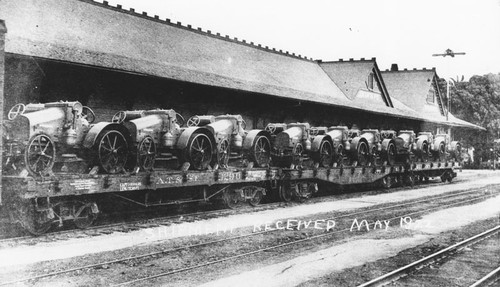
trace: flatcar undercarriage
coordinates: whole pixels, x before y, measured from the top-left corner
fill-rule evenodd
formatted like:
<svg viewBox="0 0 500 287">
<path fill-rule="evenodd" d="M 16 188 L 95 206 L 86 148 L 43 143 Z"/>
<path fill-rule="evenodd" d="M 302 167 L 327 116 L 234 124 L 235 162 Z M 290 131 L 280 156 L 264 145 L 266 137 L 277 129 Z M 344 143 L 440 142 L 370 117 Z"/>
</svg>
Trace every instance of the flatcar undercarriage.
<svg viewBox="0 0 500 287">
<path fill-rule="evenodd" d="M 265 196 L 274 196 L 285 202 L 296 200 L 300 201 L 311 197 L 324 185 L 332 188 L 365 184 L 387 188 L 399 185 L 413 186 L 418 181 L 426 182 L 431 178 L 440 177 L 443 182 L 452 180 L 456 175 L 455 169 L 461 168 L 456 161 L 430 162 L 388 166 L 377 166 L 289 169 L 285 168 L 232 168 L 201 171 L 188 170 L 178 171 L 161 171 L 141 172 L 134 174 L 59 174 L 44 178 L 25 176 L 3 176 L 3 208 L 9 208 L 12 222 L 19 222 L 26 230 L 35 235 L 43 234 L 53 226 L 61 226 L 67 222 L 71 222 L 78 228 L 87 228 L 93 224 L 99 214 L 98 199 L 105 194 L 111 194 L 125 200 L 144 207 L 150 207 L 194 202 L 221 201 L 229 208 L 236 208 L 243 204 L 258 205 Z"/>
</svg>

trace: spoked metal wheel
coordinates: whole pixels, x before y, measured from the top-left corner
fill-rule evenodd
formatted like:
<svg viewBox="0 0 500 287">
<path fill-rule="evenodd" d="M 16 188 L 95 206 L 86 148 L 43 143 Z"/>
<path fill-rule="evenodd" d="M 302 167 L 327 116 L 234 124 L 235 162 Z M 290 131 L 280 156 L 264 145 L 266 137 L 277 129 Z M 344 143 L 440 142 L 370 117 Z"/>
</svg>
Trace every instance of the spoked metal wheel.
<svg viewBox="0 0 500 287">
<path fill-rule="evenodd" d="M 230 154 L 230 145 L 228 140 L 224 139 L 225 140 L 221 140 L 218 145 L 217 156 L 217 161 L 220 167 L 226 168 L 228 165 L 229 158 Z"/>
<path fill-rule="evenodd" d="M 30 139 L 28 143 L 28 147 L 25 151 L 25 163 L 28 170 L 32 175 L 45 175 L 51 171 L 55 160 L 56 154 L 54 143 L 48 135 L 40 134 L 34 136 Z"/>
<path fill-rule="evenodd" d="M 20 103 L 18 104 L 17 104 L 10 109 L 8 113 L 8 119 L 11 120 L 15 119 L 18 115 L 22 115 L 25 112 L 26 108 L 24 104 Z"/>
<path fill-rule="evenodd" d="M 104 133 L 100 138 L 98 142 L 98 157 L 99 163 L 102 169 L 107 173 L 114 174 L 118 173 L 122 171 L 126 163 L 128 154 L 128 145 L 126 140 L 122 133 L 116 130 L 107 130 L 109 131 L 104 131 Z"/>
<path fill-rule="evenodd" d="M 239 197 L 234 190 L 228 188 L 223 191 L 222 198 L 224 203 L 228 208 L 232 209 L 239 208 L 237 207 L 241 204 L 240 203 Z"/>
<path fill-rule="evenodd" d="M 137 156 L 137 166 L 143 170 L 148 171 L 152 170 L 153 169 L 156 157 L 156 145 L 154 142 L 153 138 L 149 136 L 147 136 L 139 143 L 138 147 Z"/>
<path fill-rule="evenodd" d="M 41 235 L 47 232 L 52 226 L 53 220 L 48 217 L 47 211 L 42 211 L 44 212 L 37 211 L 35 205 L 33 201 L 29 201 L 19 205 L 17 212 L 19 221 L 25 230 L 36 236 Z"/>
<path fill-rule="evenodd" d="M 357 154 L 356 159 L 357 157 L 358 164 L 362 166 L 366 166 L 368 164 L 370 157 L 370 155 L 367 144 L 364 142 L 362 141 L 358 143 L 357 150 L 356 149 Z"/>
<path fill-rule="evenodd" d="M 88 121 L 89 125 L 90 124 L 94 122 L 96 118 L 95 113 L 89 107 L 85 106 L 83 106 L 82 109 L 82 118 Z"/>
<path fill-rule="evenodd" d="M 386 160 L 388 165 L 394 165 L 396 161 L 396 148 L 394 144 L 392 143 L 390 143 L 387 148 L 386 155 L 385 161 Z"/>
<path fill-rule="evenodd" d="M 210 163 L 212 159 L 212 144 L 209 138 L 204 134 L 195 133 L 191 137 L 188 144 L 187 151 L 187 159 L 195 170 L 203 170 L 207 168 Z"/>
<path fill-rule="evenodd" d="M 124 111 L 120 111 L 116 113 L 113 116 L 111 121 L 114 123 L 118 123 L 119 124 L 125 121 L 127 115 Z"/>
<path fill-rule="evenodd" d="M 265 136 L 258 136 L 254 141 L 254 143 L 252 147 L 251 159 L 253 160 L 257 167 L 266 167 L 269 165 L 271 158 L 271 147 L 269 139 Z"/>
<path fill-rule="evenodd" d="M 259 205 L 262 200 L 264 196 L 261 190 L 261 188 L 254 186 L 249 186 L 244 188 L 245 196 L 246 198 L 250 198 L 249 200 L 249 204 L 254 207 Z"/>
<path fill-rule="evenodd" d="M 194 127 L 199 126 L 199 125 L 201 121 L 201 120 L 198 116 L 194 116 L 190 118 L 189 117 L 187 124 L 188 127 Z"/>
<path fill-rule="evenodd" d="M 331 143 L 325 140 L 321 143 L 319 150 L 319 165 L 322 167 L 329 167 L 332 163 L 333 159 L 332 155 L 333 153 L 333 149 Z"/>
<path fill-rule="evenodd" d="M 97 218 L 98 213 L 97 206 L 95 203 L 91 203 L 77 202 L 74 206 L 74 218 L 73 223 L 74 221 L 75 226 L 81 229 L 85 229 L 91 226 Z"/>
</svg>

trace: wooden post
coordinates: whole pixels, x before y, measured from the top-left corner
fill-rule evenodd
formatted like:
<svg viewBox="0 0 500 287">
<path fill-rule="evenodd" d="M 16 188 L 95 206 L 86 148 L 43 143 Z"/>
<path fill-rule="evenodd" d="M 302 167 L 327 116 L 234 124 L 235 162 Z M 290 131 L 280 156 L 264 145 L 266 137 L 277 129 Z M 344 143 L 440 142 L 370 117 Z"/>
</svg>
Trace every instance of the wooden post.
<svg viewBox="0 0 500 287">
<path fill-rule="evenodd" d="M 3 160 L 2 156 L 3 152 L 3 125 L 4 97 L 5 61 L 5 34 L 7 33 L 7 29 L 4 20 L 0 20 L 0 206 L 2 203 L 2 197 L 3 183 L 2 178 L 3 170 L 2 168 Z"/>
</svg>

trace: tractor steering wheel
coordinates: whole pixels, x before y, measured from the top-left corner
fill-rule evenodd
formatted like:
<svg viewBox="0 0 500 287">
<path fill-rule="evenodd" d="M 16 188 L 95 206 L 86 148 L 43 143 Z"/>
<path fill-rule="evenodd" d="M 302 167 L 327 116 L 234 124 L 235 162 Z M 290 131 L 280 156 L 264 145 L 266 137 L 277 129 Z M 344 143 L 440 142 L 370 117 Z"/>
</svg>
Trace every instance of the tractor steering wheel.
<svg viewBox="0 0 500 287">
<path fill-rule="evenodd" d="M 192 117 L 188 119 L 187 126 L 190 127 L 195 127 L 199 125 L 201 121 L 199 117 L 197 116 L 192 116 Z"/>
<path fill-rule="evenodd" d="M 185 120 L 182 115 L 181 115 L 178 113 L 176 113 L 176 117 L 175 119 L 176 121 L 179 125 L 180 126 L 182 127 L 184 125 L 185 121 Z"/>
<path fill-rule="evenodd" d="M 20 103 L 18 104 L 17 104 L 10 109 L 8 113 L 8 119 L 11 120 L 15 119 L 18 115 L 22 115 L 25 111 L 26 108 L 24 104 Z"/>
<path fill-rule="evenodd" d="M 126 117 L 126 113 L 124 111 L 120 111 L 120 112 L 115 113 L 113 116 L 111 121 L 114 123 L 118 123 L 118 124 L 122 123 L 125 119 Z"/>
<path fill-rule="evenodd" d="M 87 120 L 88 123 L 91 124 L 95 121 L 96 117 L 95 116 L 95 112 L 94 114 L 93 110 L 86 106 L 83 106 L 82 109 L 82 118 Z"/>
<path fill-rule="evenodd" d="M 271 134 L 274 134 L 276 130 L 276 127 L 273 125 L 267 125 L 265 129 L 267 131 Z"/>
</svg>

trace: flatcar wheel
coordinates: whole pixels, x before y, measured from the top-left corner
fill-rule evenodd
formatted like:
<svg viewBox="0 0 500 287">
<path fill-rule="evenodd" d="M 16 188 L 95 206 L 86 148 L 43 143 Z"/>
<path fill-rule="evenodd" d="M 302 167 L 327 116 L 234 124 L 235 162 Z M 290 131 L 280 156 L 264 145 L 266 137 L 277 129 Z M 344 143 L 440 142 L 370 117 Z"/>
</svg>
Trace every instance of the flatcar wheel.
<svg viewBox="0 0 500 287">
<path fill-rule="evenodd" d="M 366 166 L 369 160 L 369 153 L 367 144 L 365 142 L 361 142 L 358 144 L 357 151 L 357 158 L 358 164 L 362 166 Z"/>
<path fill-rule="evenodd" d="M 230 145 L 228 140 L 224 139 L 225 140 L 221 140 L 218 145 L 217 156 L 218 163 L 220 167 L 226 168 L 228 165 L 230 153 Z"/>
<path fill-rule="evenodd" d="M 447 178 L 447 173 L 444 173 L 444 174 L 440 176 L 440 178 L 443 183 L 446 182 Z"/>
<path fill-rule="evenodd" d="M 188 160 L 193 168 L 196 170 L 203 170 L 207 168 L 210 163 L 212 159 L 212 144 L 209 138 L 204 134 L 196 133 L 192 135 L 188 145 Z"/>
<path fill-rule="evenodd" d="M 234 209 L 236 208 L 240 205 L 240 201 L 238 196 L 235 192 L 234 190 L 227 188 L 229 189 L 224 190 L 222 196 L 223 201 L 227 208 Z"/>
<path fill-rule="evenodd" d="M 333 160 L 332 155 L 332 151 L 333 151 L 331 143 L 327 141 L 323 141 L 320 146 L 319 153 L 319 165 L 322 167 L 329 167 L 332 163 Z"/>
<path fill-rule="evenodd" d="M 48 218 L 46 212 L 41 212 L 37 211 L 33 201 L 32 201 L 21 204 L 19 209 L 17 211 L 19 215 L 19 220 L 24 229 L 33 235 L 38 236 L 44 234 L 49 231 L 52 226 L 52 220 Z"/>
<path fill-rule="evenodd" d="M 284 202 L 289 202 L 292 200 L 293 196 L 293 192 L 291 188 L 291 185 L 289 181 L 284 181 L 280 187 L 279 189 L 279 193 L 280 199 Z"/>
<path fill-rule="evenodd" d="M 264 196 L 262 192 L 259 188 L 251 187 L 247 188 L 244 192 L 251 193 L 250 195 L 252 196 L 249 202 L 250 205 L 255 207 L 259 205 Z"/>
<path fill-rule="evenodd" d="M 81 229 L 85 229 L 89 227 L 94 223 L 97 218 L 98 213 L 96 212 L 97 206 L 95 203 L 88 203 L 78 202 L 78 204 L 75 204 L 73 208 L 74 208 L 74 218 L 73 223 L 74 221 L 75 226 Z"/>
<path fill-rule="evenodd" d="M 269 165 L 271 158 L 271 147 L 269 139 L 265 136 L 260 136 L 255 139 L 252 149 L 252 159 L 258 168 L 259 167 L 265 167 Z"/>
<path fill-rule="evenodd" d="M 146 136 L 140 143 L 138 147 L 137 158 L 137 163 L 138 167 L 142 169 L 142 170 L 149 171 L 153 169 L 155 161 L 156 155 L 156 146 L 152 137 L 148 136 Z"/>
<path fill-rule="evenodd" d="M 389 176 L 391 175 L 387 176 L 381 179 L 381 184 L 383 188 L 387 189 L 391 188 L 393 184 L 393 180 L 391 176 Z"/>
<path fill-rule="evenodd" d="M 56 154 L 55 146 L 49 135 L 39 134 L 34 136 L 30 139 L 28 143 L 28 147 L 25 152 L 25 160 L 26 166 L 29 172 L 33 175 L 43 175 L 49 173 L 52 169 L 55 160 Z"/>
<path fill-rule="evenodd" d="M 116 174 L 122 171 L 126 163 L 128 154 L 128 145 L 126 140 L 124 136 L 119 131 L 115 130 L 108 130 L 101 136 L 99 141 L 98 148 L 98 155 L 99 163 L 102 169 L 107 173 Z"/>
</svg>

